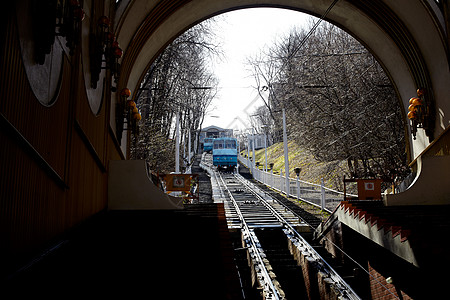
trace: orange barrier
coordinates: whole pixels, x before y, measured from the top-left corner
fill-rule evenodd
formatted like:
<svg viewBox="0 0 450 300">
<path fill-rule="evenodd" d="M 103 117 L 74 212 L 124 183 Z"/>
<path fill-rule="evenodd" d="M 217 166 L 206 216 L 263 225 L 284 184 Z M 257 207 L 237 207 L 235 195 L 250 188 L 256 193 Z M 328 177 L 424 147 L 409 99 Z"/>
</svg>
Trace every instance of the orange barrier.
<svg viewBox="0 0 450 300">
<path fill-rule="evenodd" d="M 358 200 L 382 200 L 381 193 L 381 182 L 391 182 L 391 180 L 375 179 L 347 179 L 346 180 L 344 176 L 344 200 L 352 200 L 352 198 L 347 198 L 346 193 L 346 182 L 356 182 L 358 191 Z"/>
<path fill-rule="evenodd" d="M 184 199 L 190 200 L 199 199 L 198 174 L 158 174 L 158 175 L 162 182 L 164 191 L 168 194 L 175 192 L 181 192 Z"/>
</svg>

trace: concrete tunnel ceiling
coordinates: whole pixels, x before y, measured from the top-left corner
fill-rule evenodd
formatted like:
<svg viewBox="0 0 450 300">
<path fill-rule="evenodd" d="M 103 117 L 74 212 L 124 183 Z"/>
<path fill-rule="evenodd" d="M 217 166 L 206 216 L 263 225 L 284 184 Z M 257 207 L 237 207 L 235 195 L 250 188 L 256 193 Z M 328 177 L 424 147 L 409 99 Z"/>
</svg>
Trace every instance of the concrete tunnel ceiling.
<svg viewBox="0 0 450 300">
<path fill-rule="evenodd" d="M 447 49 L 444 21 L 435 2 L 430 0 L 417 1 L 403 0 L 388 1 L 376 0 L 370 1 L 348 0 L 338 0 L 326 16 L 325 20 L 337 25 L 352 35 L 367 47 L 383 66 L 398 92 L 406 112 L 409 99 L 415 96 L 416 88 L 426 88 L 439 110 L 449 113 L 440 115 L 433 130 L 435 137 L 449 125 L 450 105 L 445 95 L 450 94 Z M 221 1 L 199 0 L 128 1 L 122 0 L 117 8 L 116 35 L 125 52 L 122 62 L 121 76 L 118 85 L 119 90 L 124 87 L 130 88 L 134 95 L 151 63 L 162 49 L 185 30 L 206 19 L 233 10 L 254 7 L 270 7 L 291 9 L 318 17 L 322 16 L 334 1 L 330 0 L 225 0 Z M 429 143 L 429 139 L 423 130 L 419 130 L 417 140 L 412 141 L 412 158 L 416 158 Z"/>
</svg>

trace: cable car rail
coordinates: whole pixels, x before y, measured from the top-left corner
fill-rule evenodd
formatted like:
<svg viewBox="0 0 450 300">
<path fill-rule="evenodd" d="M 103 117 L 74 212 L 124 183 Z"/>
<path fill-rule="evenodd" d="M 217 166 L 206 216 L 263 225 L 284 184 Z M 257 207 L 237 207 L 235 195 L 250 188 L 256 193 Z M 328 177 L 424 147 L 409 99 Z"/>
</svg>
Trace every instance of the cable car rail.
<svg viewBox="0 0 450 300">
<path fill-rule="evenodd" d="M 212 180 L 217 182 L 213 186 L 219 196 L 219 201 L 223 201 L 228 225 L 230 229 L 241 231 L 243 248 L 248 251 L 249 263 L 255 272 L 259 286 L 262 290 L 263 299 L 288 299 L 289 295 L 296 295 L 302 292 L 292 291 L 293 289 L 304 286 L 303 282 L 290 283 L 291 279 L 283 278 L 281 269 L 276 267 L 277 260 L 271 261 L 271 255 L 266 251 L 271 251 L 262 246 L 260 239 L 267 240 L 277 232 L 283 233 L 282 243 L 289 244 L 297 249 L 322 275 L 335 292 L 339 294 L 340 299 L 361 299 L 333 268 L 329 265 L 301 235 L 302 230 L 310 229 L 308 224 L 284 205 L 235 172 L 221 173 L 214 169 L 207 156 L 203 156 L 202 165 L 210 173 Z M 298 263 L 294 262 L 294 267 L 300 268 Z M 280 243 L 274 240 L 267 244 Z"/>
</svg>

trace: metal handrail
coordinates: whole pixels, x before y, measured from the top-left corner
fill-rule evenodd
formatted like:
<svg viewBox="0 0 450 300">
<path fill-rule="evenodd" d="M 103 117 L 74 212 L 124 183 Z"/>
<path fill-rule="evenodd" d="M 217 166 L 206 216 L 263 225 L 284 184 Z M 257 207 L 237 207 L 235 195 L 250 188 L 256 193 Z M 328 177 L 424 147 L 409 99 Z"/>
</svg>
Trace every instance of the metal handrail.
<svg viewBox="0 0 450 300">
<path fill-rule="evenodd" d="M 285 182 L 286 176 L 278 175 L 263 171 L 257 168 L 253 168 L 253 177 L 258 181 L 273 189 L 283 193 L 287 195 L 309 203 L 319 207 L 323 210 L 330 212 L 332 212 L 335 208 L 344 198 L 344 193 L 324 186 L 323 184 L 317 184 L 305 181 L 298 178 L 290 178 L 290 186 L 289 191 L 286 191 L 285 186 Z M 250 167 L 246 164 L 247 159 L 239 155 L 239 162 L 246 167 Z M 358 197 L 355 195 L 346 193 L 349 197 Z M 330 195 L 334 195 L 334 197 L 330 197 Z"/>
</svg>

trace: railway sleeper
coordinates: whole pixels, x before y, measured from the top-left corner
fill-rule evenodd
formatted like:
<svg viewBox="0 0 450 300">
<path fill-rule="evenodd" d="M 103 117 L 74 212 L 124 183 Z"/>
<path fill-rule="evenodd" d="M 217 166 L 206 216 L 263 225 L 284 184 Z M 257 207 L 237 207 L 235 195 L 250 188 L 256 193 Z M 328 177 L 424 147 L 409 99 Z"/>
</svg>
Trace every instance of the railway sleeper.
<svg viewBox="0 0 450 300">
<path fill-rule="evenodd" d="M 244 233 L 242 237 L 243 246 L 246 250 L 248 265 L 250 269 L 252 286 L 260 287 L 265 299 L 275 299 L 270 296 L 273 285 L 282 299 L 315 299 L 319 297 L 319 285 L 323 286 L 324 284 L 342 294 L 342 299 L 360 299 L 357 297 L 345 298 L 346 292 L 352 290 L 337 275 L 321 258 L 317 253 L 304 239 L 294 235 L 289 236 L 289 225 L 284 230 L 277 218 L 290 218 L 289 223 L 295 222 L 292 218 L 293 213 L 288 213 L 286 209 L 269 198 L 268 194 L 261 191 L 254 191 L 254 194 L 240 190 L 246 188 L 256 190 L 256 186 L 242 181 L 242 185 L 238 186 L 233 180 L 232 189 L 228 189 L 230 199 L 233 198 L 235 207 L 239 209 L 239 215 L 243 217 L 241 228 Z M 294 208 L 295 204 L 285 198 L 281 200 L 287 206 Z M 224 186 L 228 179 L 226 175 L 221 178 Z M 268 214 L 273 208 L 276 212 Z M 275 219 L 272 214 L 277 215 Z"/>
<path fill-rule="evenodd" d="M 273 228 L 269 229 L 265 228 L 266 229 L 255 229 L 255 233 L 258 237 L 267 259 L 270 263 L 273 273 L 277 275 L 277 280 L 281 283 L 281 287 L 284 292 L 286 299 L 307 299 L 306 288 L 302 273 L 302 268 L 297 263 L 291 254 L 288 245 L 286 237 L 281 228 Z"/>
</svg>

